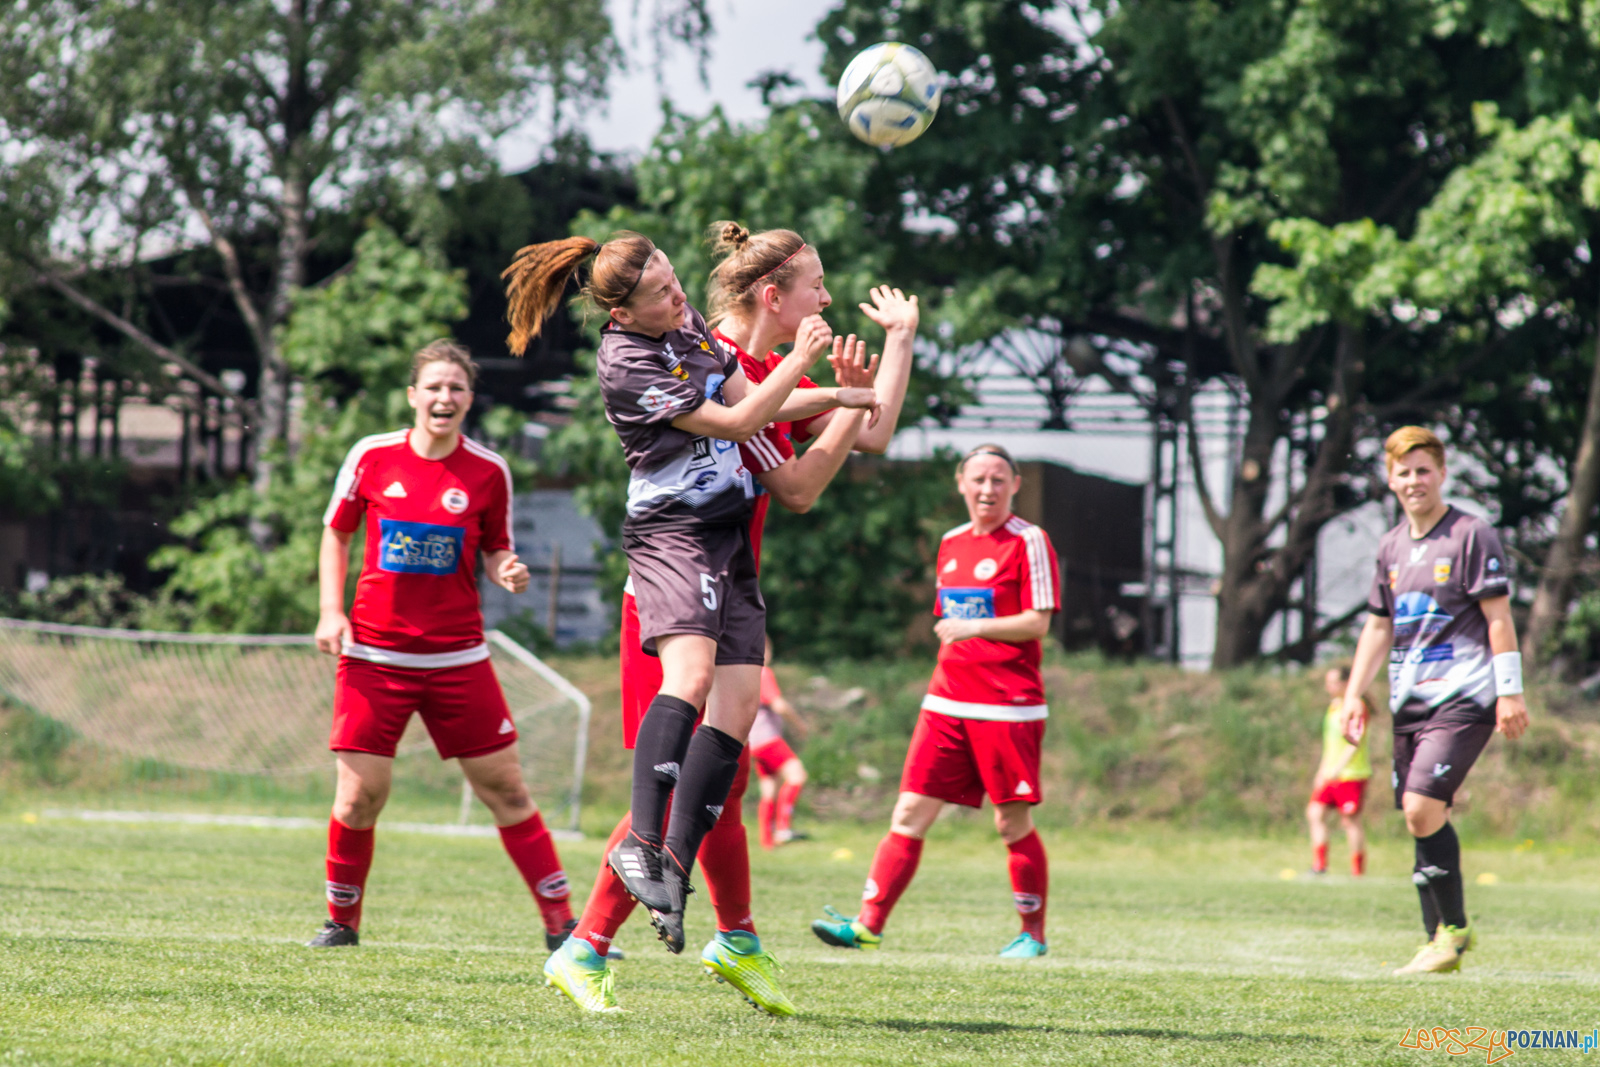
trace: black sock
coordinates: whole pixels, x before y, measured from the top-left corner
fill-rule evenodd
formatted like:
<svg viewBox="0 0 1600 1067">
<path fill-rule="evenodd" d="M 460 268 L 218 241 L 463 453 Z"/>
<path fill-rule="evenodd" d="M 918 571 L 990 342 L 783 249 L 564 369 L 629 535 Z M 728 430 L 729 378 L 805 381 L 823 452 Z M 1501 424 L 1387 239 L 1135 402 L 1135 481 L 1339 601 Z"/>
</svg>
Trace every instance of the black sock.
<svg viewBox="0 0 1600 1067">
<path fill-rule="evenodd" d="M 699 710 L 683 699 L 659 693 L 653 700 L 641 722 L 636 740 L 632 780 L 631 806 L 632 832 L 640 839 L 658 847 L 662 842 L 662 827 L 669 799 L 678 781 Z"/>
<path fill-rule="evenodd" d="M 720 817 L 737 772 L 739 757 L 744 745 L 732 736 L 703 724 L 694 734 L 683 762 L 683 773 L 676 791 L 665 843 L 666 848 L 686 872 L 691 870 L 701 842 Z"/>
<path fill-rule="evenodd" d="M 1463 929 L 1467 924 L 1464 907 L 1464 890 L 1460 867 L 1460 850 L 1459 841 L 1451 823 L 1447 822 L 1431 837 L 1415 839 L 1416 864 L 1413 879 L 1418 888 L 1425 926 L 1431 937 L 1440 923 Z"/>
</svg>

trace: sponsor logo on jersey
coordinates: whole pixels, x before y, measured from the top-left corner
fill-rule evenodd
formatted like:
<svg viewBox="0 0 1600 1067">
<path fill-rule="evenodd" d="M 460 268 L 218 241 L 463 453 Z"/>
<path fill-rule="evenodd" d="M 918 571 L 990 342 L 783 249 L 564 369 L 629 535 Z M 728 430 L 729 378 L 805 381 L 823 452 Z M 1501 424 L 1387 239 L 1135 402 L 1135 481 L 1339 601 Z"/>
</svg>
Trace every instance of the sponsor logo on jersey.
<svg viewBox="0 0 1600 1067">
<path fill-rule="evenodd" d="M 440 503 L 445 510 L 453 514 L 459 515 L 466 511 L 469 505 L 469 498 L 467 493 L 458 487 L 452 487 L 445 490 L 441 496 Z"/>
<path fill-rule="evenodd" d="M 948 574 L 952 573 L 958 569 L 959 564 L 956 559 L 950 559 L 942 569 L 942 573 Z"/>
<path fill-rule="evenodd" d="M 1452 560 L 1447 557 L 1435 558 L 1433 569 L 1433 578 L 1436 584 L 1444 584 L 1448 582 L 1452 569 Z"/>
<path fill-rule="evenodd" d="M 1031 795 L 1033 790 L 1030 784 L 1026 781 L 1021 781 L 1016 787 L 1015 792 L 1021 795 Z"/>
<path fill-rule="evenodd" d="M 870 901 L 879 895 L 879 886 L 873 878 L 868 877 L 864 885 L 862 896 L 863 901 Z"/>
<path fill-rule="evenodd" d="M 1413 591 L 1397 596 L 1395 606 L 1395 638 L 1407 646 L 1420 639 L 1437 635 L 1453 620 L 1453 616 L 1444 612 L 1438 603 L 1426 593 Z"/>
<path fill-rule="evenodd" d="M 652 413 L 670 410 L 681 405 L 682 401 L 656 386 L 652 386 L 638 396 L 637 404 L 643 409 Z"/>
<path fill-rule="evenodd" d="M 386 519 L 381 520 L 379 570 L 394 573 L 447 575 L 456 573 L 464 551 L 465 530 L 459 527 Z"/>
<path fill-rule="evenodd" d="M 389 498 L 404 499 L 407 495 L 406 491 L 402 483 L 397 480 L 389 485 L 383 492 L 383 496 Z"/>
<path fill-rule="evenodd" d="M 974 578 L 981 581 L 986 581 L 994 577 L 998 570 L 998 562 L 992 558 L 985 558 L 977 563 L 973 569 Z"/>
<path fill-rule="evenodd" d="M 1390 567 L 1388 570 L 1388 584 L 1391 591 L 1395 590 L 1398 578 L 1398 567 Z"/>
<path fill-rule="evenodd" d="M 958 619 L 979 619 L 995 617 L 994 602 L 994 591 L 990 588 L 970 588 L 951 587 L 939 589 L 940 614 L 945 618 Z"/>
<path fill-rule="evenodd" d="M 1501 569 L 1501 563 L 1499 559 L 1492 556 L 1487 562 L 1486 567 L 1488 571 L 1495 572 Z"/>
<path fill-rule="evenodd" d="M 1037 894 L 1014 892 L 1013 897 L 1016 909 L 1021 914 L 1027 915 L 1038 912 L 1043 904 L 1042 898 Z"/>
<path fill-rule="evenodd" d="M 722 401 L 722 386 L 727 377 L 719 373 L 712 373 L 707 376 L 704 388 L 704 394 L 707 399 Z"/>
<path fill-rule="evenodd" d="M 513 732 L 514 726 L 510 719 L 504 719 L 498 730 L 498 734 L 503 735 Z"/>
<path fill-rule="evenodd" d="M 1420 564 L 1427 555 L 1428 546 L 1425 544 L 1413 547 L 1410 551 L 1409 564 L 1411 565 Z"/>
<path fill-rule="evenodd" d="M 544 899 L 555 900 L 562 900 L 567 899 L 570 893 L 569 882 L 565 871 L 559 870 L 537 881 L 535 888 L 536 894 Z"/>
<path fill-rule="evenodd" d="M 341 907 L 349 907 L 359 902 L 362 896 L 362 888 L 356 885 L 326 881 L 326 896 L 329 903 Z"/>
</svg>

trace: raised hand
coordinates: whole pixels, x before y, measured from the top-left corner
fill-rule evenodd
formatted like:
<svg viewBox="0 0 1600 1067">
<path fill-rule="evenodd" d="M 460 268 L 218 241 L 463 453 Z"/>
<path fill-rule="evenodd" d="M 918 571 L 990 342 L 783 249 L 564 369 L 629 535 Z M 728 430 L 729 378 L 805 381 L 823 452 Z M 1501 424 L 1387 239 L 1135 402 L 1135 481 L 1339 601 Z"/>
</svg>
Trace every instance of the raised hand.
<svg viewBox="0 0 1600 1067">
<path fill-rule="evenodd" d="M 833 330 L 820 315 L 813 314 L 802 320 L 797 331 L 793 351 L 801 353 L 808 366 L 826 351 L 834 340 Z"/>
<path fill-rule="evenodd" d="M 908 297 L 899 289 L 886 286 L 876 286 L 870 292 L 872 304 L 862 303 L 858 306 L 871 320 L 889 332 L 897 329 L 915 332 L 920 320 L 918 298 L 914 295 Z"/>
<path fill-rule="evenodd" d="M 871 387 L 874 383 L 880 356 L 874 353 L 869 361 L 866 356 L 867 347 L 864 341 L 858 340 L 854 334 L 842 339 L 835 337 L 829 361 L 834 371 L 836 381 L 841 388 Z"/>
</svg>

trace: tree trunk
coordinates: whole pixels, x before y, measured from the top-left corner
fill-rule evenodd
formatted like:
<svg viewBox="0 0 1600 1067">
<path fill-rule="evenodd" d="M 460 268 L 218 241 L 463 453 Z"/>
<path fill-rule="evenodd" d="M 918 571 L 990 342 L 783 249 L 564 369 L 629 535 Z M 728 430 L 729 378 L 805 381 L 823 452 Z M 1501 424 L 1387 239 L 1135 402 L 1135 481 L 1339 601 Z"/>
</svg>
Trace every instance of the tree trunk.
<svg viewBox="0 0 1600 1067">
<path fill-rule="evenodd" d="M 1589 387 L 1587 408 L 1564 508 L 1556 537 L 1548 553 L 1533 603 L 1523 643 L 1523 654 L 1534 664 L 1548 659 L 1558 629 L 1565 617 L 1600 488 L 1600 338 L 1597 338 L 1597 351 Z"/>
</svg>

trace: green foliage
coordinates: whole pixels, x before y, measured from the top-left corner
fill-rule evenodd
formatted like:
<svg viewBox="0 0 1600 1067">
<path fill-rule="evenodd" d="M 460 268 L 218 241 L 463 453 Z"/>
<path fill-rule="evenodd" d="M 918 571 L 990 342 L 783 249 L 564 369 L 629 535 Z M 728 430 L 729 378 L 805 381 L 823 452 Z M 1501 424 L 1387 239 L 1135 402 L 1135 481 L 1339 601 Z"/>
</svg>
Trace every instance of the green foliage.
<svg viewBox="0 0 1600 1067">
<path fill-rule="evenodd" d="M 321 519 L 337 470 L 349 448 L 364 435 L 392 430 L 411 421 L 405 398 L 412 352 L 428 342 L 448 334 L 448 324 L 464 314 L 465 300 L 460 273 L 444 269 L 430 254 L 403 244 L 392 231 L 375 225 L 358 242 L 352 267 L 323 287 L 296 293 L 293 312 L 281 338 L 285 358 L 306 383 L 301 439 L 293 453 L 281 453 L 268 494 L 259 496 L 242 483 L 196 505 L 171 525 L 186 544 L 160 549 L 151 564 L 171 571 L 151 621 L 200 630 L 272 633 L 309 630 L 317 618 L 317 558 L 323 525 Z M 263 550 L 249 532 L 250 522 L 266 523 L 273 532 L 272 547 Z M 351 546 L 359 560 L 359 542 Z"/>
<path fill-rule="evenodd" d="M 930 616 L 933 580 L 932 568 L 941 534 L 966 517 L 950 483 L 955 457 L 941 454 L 928 463 L 886 462 L 854 457 L 807 514 L 793 514 L 771 507 L 763 540 L 761 568 L 762 588 L 768 607 L 768 629 L 782 654 L 812 661 L 893 656 L 918 645 L 931 646 Z"/>
</svg>

